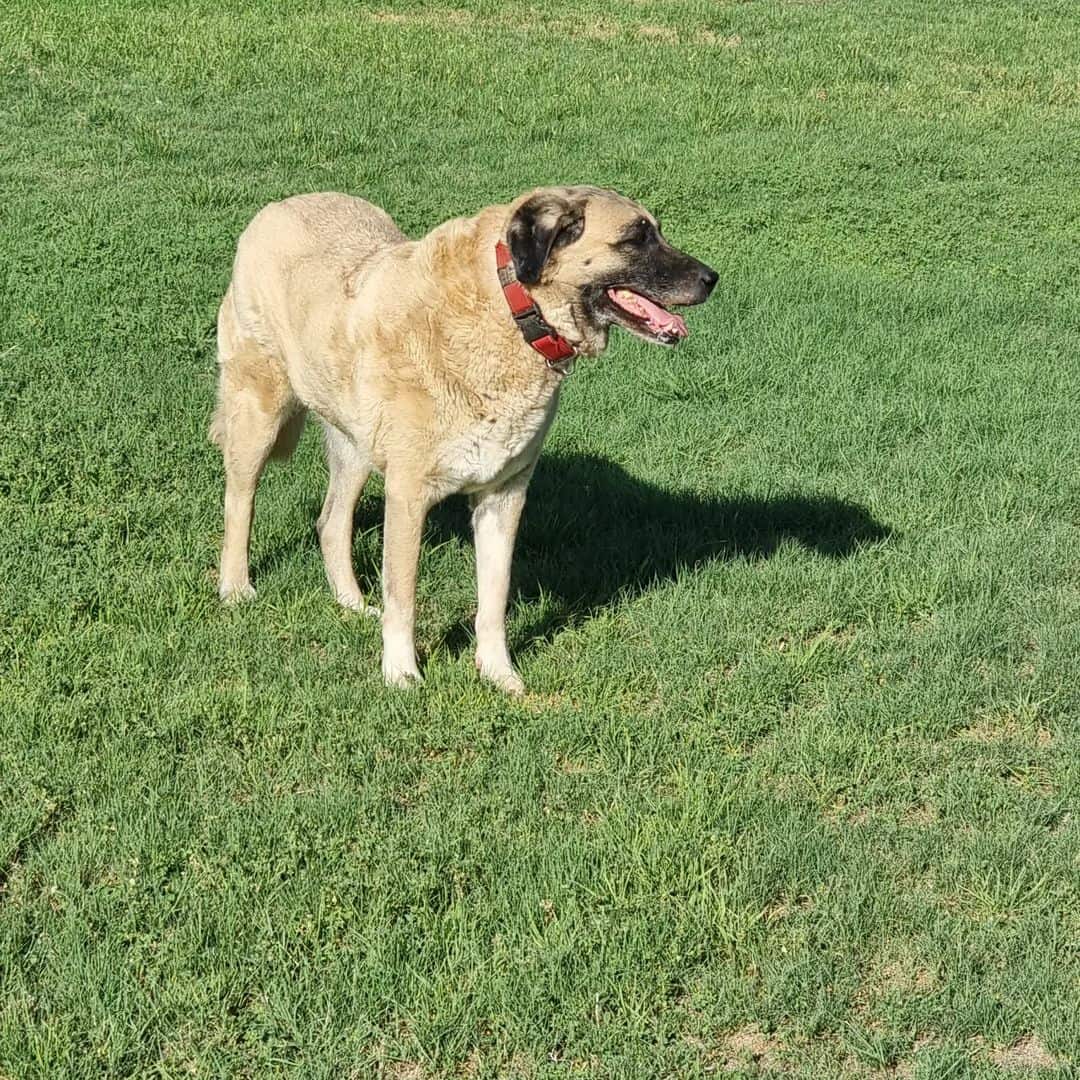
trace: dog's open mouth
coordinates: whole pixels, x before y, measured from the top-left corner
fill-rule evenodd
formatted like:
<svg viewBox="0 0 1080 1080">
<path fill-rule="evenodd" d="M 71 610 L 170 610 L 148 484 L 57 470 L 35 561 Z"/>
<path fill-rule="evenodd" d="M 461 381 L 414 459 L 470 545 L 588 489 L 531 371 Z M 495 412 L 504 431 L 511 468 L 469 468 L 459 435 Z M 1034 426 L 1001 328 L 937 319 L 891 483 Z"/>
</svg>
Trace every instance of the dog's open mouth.
<svg viewBox="0 0 1080 1080">
<path fill-rule="evenodd" d="M 619 323 L 642 338 L 666 345 L 675 345 L 689 334 L 688 327 L 682 318 L 642 295 L 629 289 L 621 287 L 611 287 L 606 290 L 607 297 L 619 311 Z"/>
</svg>

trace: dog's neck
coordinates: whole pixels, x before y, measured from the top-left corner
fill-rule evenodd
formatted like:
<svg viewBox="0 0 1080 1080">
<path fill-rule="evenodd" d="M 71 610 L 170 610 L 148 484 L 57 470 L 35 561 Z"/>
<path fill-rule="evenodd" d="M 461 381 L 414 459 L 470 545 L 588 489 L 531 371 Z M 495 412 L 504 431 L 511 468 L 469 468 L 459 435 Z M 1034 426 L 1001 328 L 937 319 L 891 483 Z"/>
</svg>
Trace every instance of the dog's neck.
<svg viewBox="0 0 1080 1080">
<path fill-rule="evenodd" d="M 475 217 L 448 221 L 419 242 L 417 254 L 427 264 L 426 277 L 437 289 L 424 301 L 436 330 L 445 341 L 446 365 L 463 384 L 500 392 L 507 391 L 538 401 L 548 399 L 565 377 L 549 367 L 544 358 L 529 345 L 515 321 L 504 296 L 497 271 L 494 245 L 504 239 L 509 207 L 492 206 Z"/>
<path fill-rule="evenodd" d="M 518 279 L 515 266 L 509 248 L 503 240 L 499 238 L 494 245 L 494 252 L 497 276 L 510 313 L 527 344 L 544 359 L 549 368 L 561 376 L 566 376 L 572 372 L 577 350 L 544 319 L 536 302 Z"/>
</svg>

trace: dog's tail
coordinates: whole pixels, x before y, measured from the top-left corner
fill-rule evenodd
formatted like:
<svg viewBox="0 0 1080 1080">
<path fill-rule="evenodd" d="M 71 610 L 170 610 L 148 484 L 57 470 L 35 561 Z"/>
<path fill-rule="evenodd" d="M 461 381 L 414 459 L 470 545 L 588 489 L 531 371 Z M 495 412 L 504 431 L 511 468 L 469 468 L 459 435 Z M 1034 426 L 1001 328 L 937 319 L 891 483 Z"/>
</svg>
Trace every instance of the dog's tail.
<svg viewBox="0 0 1080 1080">
<path fill-rule="evenodd" d="M 236 414 L 246 412 L 242 398 L 252 391 L 260 400 L 258 410 L 264 414 L 257 426 L 265 434 L 267 422 L 278 426 L 268 457 L 278 460 L 287 460 L 296 448 L 305 426 L 306 412 L 292 394 L 285 375 L 269 350 L 238 330 L 238 318 L 234 295 L 234 286 L 231 282 L 218 309 L 217 340 L 219 367 L 219 383 L 216 407 L 208 431 L 209 440 L 227 454 L 231 428 Z M 238 376 L 242 385 L 235 384 Z"/>
<path fill-rule="evenodd" d="M 217 446 L 223 453 L 225 449 L 227 429 L 227 422 L 220 405 L 215 410 L 208 431 L 208 437 L 209 441 Z"/>
</svg>

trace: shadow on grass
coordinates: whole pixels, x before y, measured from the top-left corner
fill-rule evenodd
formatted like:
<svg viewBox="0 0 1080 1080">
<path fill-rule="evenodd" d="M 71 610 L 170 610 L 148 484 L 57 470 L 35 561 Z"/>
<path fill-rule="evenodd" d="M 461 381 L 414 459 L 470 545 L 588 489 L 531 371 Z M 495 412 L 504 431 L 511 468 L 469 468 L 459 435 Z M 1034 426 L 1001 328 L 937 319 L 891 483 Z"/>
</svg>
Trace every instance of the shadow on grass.
<svg viewBox="0 0 1080 1080">
<path fill-rule="evenodd" d="M 550 639 L 563 628 L 586 619 L 617 602 L 718 560 L 765 559 L 788 541 L 827 558 L 844 558 L 893 534 L 861 505 L 829 496 L 788 494 L 767 498 L 733 496 L 719 499 L 666 490 L 634 478 L 613 462 L 590 455 L 544 455 L 533 479 L 515 554 L 513 594 L 519 603 L 544 597 L 541 614 L 515 636 L 518 651 L 538 641 Z M 468 511 L 462 500 L 451 500 L 433 510 L 428 530 L 436 542 L 458 537 L 470 542 Z M 457 653 L 471 640 L 471 623 L 465 619 L 449 629 L 444 644 Z"/>
<path fill-rule="evenodd" d="M 617 464 L 594 455 L 544 455 L 532 482 L 514 557 L 512 603 L 543 601 L 535 618 L 516 635 L 512 647 L 518 652 L 621 601 L 712 562 L 769 558 L 783 543 L 792 542 L 826 558 L 842 559 L 891 536 L 893 532 L 856 503 L 821 495 L 785 494 L 767 498 L 734 496 L 718 499 L 665 490 L 633 477 Z M 457 540 L 472 548 L 469 515 L 465 499 L 455 498 L 438 505 L 429 515 L 425 545 Z M 318 558 L 318 544 L 313 527 L 298 541 L 295 534 L 281 540 L 254 562 L 253 573 L 259 578 L 301 554 Z M 442 644 L 455 654 L 472 644 L 472 613 L 446 629 Z M 382 503 L 365 498 L 357 511 L 356 530 L 366 530 L 381 525 Z M 377 591 L 376 566 L 356 565 L 360 585 L 369 594 Z M 313 524 L 321 502 L 312 499 L 309 517 Z"/>
</svg>

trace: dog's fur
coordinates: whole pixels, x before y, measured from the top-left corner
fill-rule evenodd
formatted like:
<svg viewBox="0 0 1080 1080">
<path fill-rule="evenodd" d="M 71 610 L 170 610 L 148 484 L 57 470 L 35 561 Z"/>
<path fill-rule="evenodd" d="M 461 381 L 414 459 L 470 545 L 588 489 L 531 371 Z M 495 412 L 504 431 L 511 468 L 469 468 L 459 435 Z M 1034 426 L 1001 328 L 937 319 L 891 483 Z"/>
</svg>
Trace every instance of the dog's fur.
<svg viewBox="0 0 1080 1080">
<path fill-rule="evenodd" d="M 298 196 L 263 208 L 240 237 L 231 282 L 220 308 L 218 327 L 220 383 L 211 437 L 222 449 L 226 471 L 225 528 L 218 589 L 226 602 L 254 597 L 248 574 L 248 545 L 256 485 L 268 456 L 287 457 L 295 447 L 310 408 L 324 426 L 330 482 L 318 525 L 327 577 L 340 604 L 370 613 L 356 581 L 351 556 L 354 507 L 372 468 L 385 476 L 382 669 L 387 682 L 401 686 L 420 678 L 413 643 L 415 586 L 423 522 L 430 507 L 454 491 L 471 498 L 478 576 L 475 661 L 482 676 L 513 693 L 524 689 L 507 651 L 504 623 L 513 545 L 528 483 L 556 407 L 562 375 L 527 345 L 510 312 L 497 278 L 493 248 L 500 238 L 509 245 L 516 271 L 547 321 L 585 357 L 602 352 L 612 323 L 657 339 L 609 300 L 607 286 L 626 286 L 661 304 L 692 304 L 705 300 L 717 277 L 709 268 L 666 244 L 653 217 L 632 201 L 605 189 L 577 187 L 540 189 L 467 219 L 449 220 L 418 241 L 409 241 L 384 211 L 360 199 L 336 193 Z"/>
</svg>

